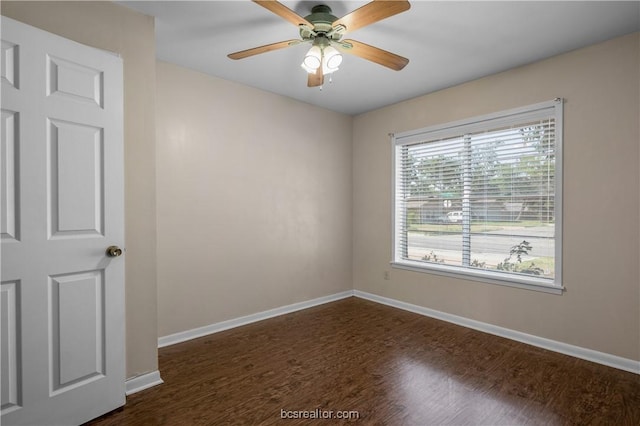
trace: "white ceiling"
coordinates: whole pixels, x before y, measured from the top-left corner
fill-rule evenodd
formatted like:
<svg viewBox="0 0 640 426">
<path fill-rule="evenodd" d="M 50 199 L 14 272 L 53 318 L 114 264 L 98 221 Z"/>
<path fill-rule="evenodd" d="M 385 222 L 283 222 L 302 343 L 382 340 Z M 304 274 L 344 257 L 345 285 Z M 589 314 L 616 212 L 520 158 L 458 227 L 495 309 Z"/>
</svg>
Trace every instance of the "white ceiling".
<svg viewBox="0 0 640 426">
<path fill-rule="evenodd" d="M 410 1 L 412 9 L 348 34 L 346 38 L 352 38 L 409 58 L 411 62 L 401 71 L 393 71 L 376 64 L 348 54 L 330 84 L 325 81 L 323 89 L 306 87 L 307 77 L 300 65 L 308 46 L 304 44 L 239 60 L 226 58 L 228 53 L 298 37 L 298 28 L 260 6 L 249 1 L 122 1 L 124 5 L 156 17 L 157 57 L 162 60 L 343 113 L 354 115 L 602 41 L 640 30 L 640 1 L 540 2 L 507 1 L 494 2 Z M 367 3 L 367 1 L 281 1 L 302 16 L 308 15 L 314 4 L 328 4 L 336 16 L 340 17 Z"/>
</svg>

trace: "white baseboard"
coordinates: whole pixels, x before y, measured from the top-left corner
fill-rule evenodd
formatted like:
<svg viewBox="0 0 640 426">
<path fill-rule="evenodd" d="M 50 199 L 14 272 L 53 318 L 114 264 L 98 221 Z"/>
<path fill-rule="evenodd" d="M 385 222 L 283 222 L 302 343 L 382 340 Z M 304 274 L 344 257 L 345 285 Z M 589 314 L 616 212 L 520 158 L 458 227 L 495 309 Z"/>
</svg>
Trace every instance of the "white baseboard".
<svg viewBox="0 0 640 426">
<path fill-rule="evenodd" d="M 156 370 L 151 372 L 140 375 L 126 380 L 125 384 L 126 386 L 126 394 L 127 396 L 132 394 L 152 387 L 160 384 L 164 383 L 160 376 L 159 370 Z"/>
<path fill-rule="evenodd" d="M 158 338 L 158 348 L 172 345 L 255 322 L 301 310 L 353 296 L 448 322 L 531 345 L 637 374 L 640 374 L 640 361 L 633 360 L 602 352 L 544 338 L 447 313 L 358 290 L 349 290 L 343 292 L 281 307 L 237 318 L 224 321 Z M 163 382 L 157 371 L 127 380 L 127 395 L 147 388 Z"/>
<path fill-rule="evenodd" d="M 640 361 L 633 360 L 593 350 L 572 345 L 524 333 L 447 313 L 373 294 L 354 289 L 353 296 L 441 320 L 484 332 L 564 354 L 634 373 L 640 375 Z"/>
<path fill-rule="evenodd" d="M 309 308 L 315 306 L 335 301 L 353 296 L 353 290 L 346 291 L 302 302 L 292 304 L 245 316 L 220 322 L 197 328 L 161 337 L 158 340 L 158 348 L 172 345 L 226 330 L 270 318 Z"/>
</svg>

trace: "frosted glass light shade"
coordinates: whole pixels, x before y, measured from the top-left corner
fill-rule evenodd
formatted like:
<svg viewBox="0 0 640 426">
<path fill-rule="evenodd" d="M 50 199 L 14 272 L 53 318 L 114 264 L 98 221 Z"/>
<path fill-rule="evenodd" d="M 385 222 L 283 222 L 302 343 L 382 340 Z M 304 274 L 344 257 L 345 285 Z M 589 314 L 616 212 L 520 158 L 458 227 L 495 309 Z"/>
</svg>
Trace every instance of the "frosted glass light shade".
<svg viewBox="0 0 640 426">
<path fill-rule="evenodd" d="M 337 70 L 342 61 L 342 56 L 335 48 L 331 46 L 324 47 L 323 56 L 323 62 L 324 68 L 331 72 Z"/>
<path fill-rule="evenodd" d="M 307 53 L 303 61 L 303 66 L 307 69 L 315 70 L 321 66 L 322 62 L 322 52 L 319 46 L 312 46 Z"/>
</svg>

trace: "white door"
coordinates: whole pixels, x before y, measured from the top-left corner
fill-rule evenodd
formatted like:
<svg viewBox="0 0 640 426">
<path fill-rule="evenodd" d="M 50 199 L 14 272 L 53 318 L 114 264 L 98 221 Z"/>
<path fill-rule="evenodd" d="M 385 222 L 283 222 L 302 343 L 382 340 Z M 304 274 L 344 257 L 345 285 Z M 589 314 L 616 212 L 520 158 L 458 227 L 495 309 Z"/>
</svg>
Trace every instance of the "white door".
<svg viewBox="0 0 640 426">
<path fill-rule="evenodd" d="M 115 55 L 79 44 L 2 16 L 1 85 L 1 271 L 0 340 L 2 425 L 18 424 L 68 425 L 79 424 L 125 404 L 124 318 L 124 258 L 107 256 L 106 247 L 124 245 L 123 182 L 123 141 L 122 60 Z"/>
</svg>

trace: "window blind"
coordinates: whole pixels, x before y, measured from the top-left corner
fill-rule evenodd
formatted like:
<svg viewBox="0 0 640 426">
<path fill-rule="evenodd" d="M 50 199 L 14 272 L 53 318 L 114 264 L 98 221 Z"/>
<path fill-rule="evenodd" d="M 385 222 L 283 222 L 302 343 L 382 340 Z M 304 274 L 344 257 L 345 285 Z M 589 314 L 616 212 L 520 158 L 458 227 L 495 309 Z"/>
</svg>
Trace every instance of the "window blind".
<svg viewBox="0 0 640 426">
<path fill-rule="evenodd" d="M 561 100 L 555 101 L 407 133 L 395 136 L 394 241 L 394 262 L 424 269 L 458 272 L 502 280 L 543 285 L 559 286 L 559 253 L 561 190 Z"/>
</svg>

